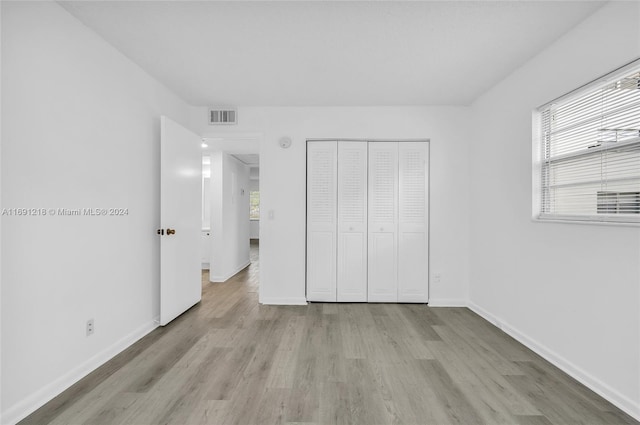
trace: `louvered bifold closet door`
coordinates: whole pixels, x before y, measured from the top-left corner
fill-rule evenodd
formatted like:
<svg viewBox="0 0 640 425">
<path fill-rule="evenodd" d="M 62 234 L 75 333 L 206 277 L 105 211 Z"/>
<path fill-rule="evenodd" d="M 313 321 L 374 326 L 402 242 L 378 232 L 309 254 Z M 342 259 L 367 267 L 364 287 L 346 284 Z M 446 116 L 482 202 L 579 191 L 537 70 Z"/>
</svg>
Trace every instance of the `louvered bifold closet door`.
<svg viewBox="0 0 640 425">
<path fill-rule="evenodd" d="M 397 302 L 398 298 L 397 273 L 397 224 L 398 196 L 398 142 L 370 142 L 368 146 L 369 156 L 369 164 L 368 191 L 369 195 L 368 226 L 368 302 Z"/>
<path fill-rule="evenodd" d="M 400 142 L 399 147 L 399 199 L 398 222 L 398 302 L 424 303 L 428 301 L 428 170 L 428 144 L 424 142 Z"/>
<path fill-rule="evenodd" d="M 336 259 L 337 183 L 337 142 L 308 142 L 307 147 L 307 277 L 307 300 L 312 301 L 336 301 Z"/>
<path fill-rule="evenodd" d="M 343 302 L 367 302 L 367 142 L 350 141 L 338 142 L 338 221 L 337 300 Z"/>
</svg>

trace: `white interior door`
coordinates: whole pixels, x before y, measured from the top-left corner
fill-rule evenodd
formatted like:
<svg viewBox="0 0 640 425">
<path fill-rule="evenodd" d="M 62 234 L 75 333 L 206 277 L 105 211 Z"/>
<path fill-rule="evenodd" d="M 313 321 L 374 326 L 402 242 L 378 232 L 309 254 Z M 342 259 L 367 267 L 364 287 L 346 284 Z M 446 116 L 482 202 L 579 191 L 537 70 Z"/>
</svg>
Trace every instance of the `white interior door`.
<svg viewBox="0 0 640 425">
<path fill-rule="evenodd" d="M 201 300 L 201 256 L 200 252 L 201 224 L 201 184 L 202 174 L 200 137 L 164 116 L 161 119 L 161 211 L 160 215 L 161 265 L 160 308 L 160 323 L 164 326 Z"/>
<path fill-rule="evenodd" d="M 307 149 L 307 280 L 307 299 L 311 301 L 336 302 L 336 292 L 336 259 L 337 253 L 336 244 L 337 196 L 337 142 L 333 141 L 326 142 L 307 142 Z"/>
<path fill-rule="evenodd" d="M 367 142 L 351 141 L 338 142 L 338 243 L 337 253 L 338 257 L 337 268 L 337 301 L 348 302 L 367 302 Z"/>
<path fill-rule="evenodd" d="M 424 303 L 428 301 L 428 159 L 428 142 L 400 142 L 398 147 L 399 179 L 398 232 L 398 302 L 417 302 Z"/>
<path fill-rule="evenodd" d="M 397 273 L 397 240 L 398 182 L 398 142 L 373 142 L 368 144 L 369 177 L 368 182 L 369 195 L 368 226 L 368 302 L 397 302 L 398 298 Z"/>
</svg>

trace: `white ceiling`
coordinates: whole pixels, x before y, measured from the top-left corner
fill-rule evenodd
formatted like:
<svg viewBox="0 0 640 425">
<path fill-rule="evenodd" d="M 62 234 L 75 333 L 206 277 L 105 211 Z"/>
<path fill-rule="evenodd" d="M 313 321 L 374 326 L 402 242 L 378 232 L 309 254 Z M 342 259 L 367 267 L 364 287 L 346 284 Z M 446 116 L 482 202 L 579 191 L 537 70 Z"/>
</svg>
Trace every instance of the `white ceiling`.
<svg viewBox="0 0 640 425">
<path fill-rule="evenodd" d="M 235 157 L 237 159 L 241 162 L 251 167 L 255 167 L 259 166 L 259 154 L 232 154 L 231 156 Z"/>
<path fill-rule="evenodd" d="M 469 2 L 451 1 L 362 1 L 290 2 L 268 1 L 249 2 L 189 1 L 66 1 L 60 3 L 81 21 L 192 105 L 289 106 L 466 105 L 577 24 L 603 4 L 595 1 L 473 1 Z"/>
</svg>

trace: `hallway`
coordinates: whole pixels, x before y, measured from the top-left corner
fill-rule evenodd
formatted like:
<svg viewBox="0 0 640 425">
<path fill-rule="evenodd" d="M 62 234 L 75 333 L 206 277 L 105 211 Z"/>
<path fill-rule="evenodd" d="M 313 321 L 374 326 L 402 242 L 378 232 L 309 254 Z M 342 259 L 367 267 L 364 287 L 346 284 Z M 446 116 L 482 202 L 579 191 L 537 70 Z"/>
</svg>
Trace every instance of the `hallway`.
<svg viewBox="0 0 640 425">
<path fill-rule="evenodd" d="M 133 424 L 137 425 L 272 424 L 291 423 L 324 424 L 569 424 L 631 424 L 635 421 L 465 308 L 432 308 L 417 304 L 311 304 L 307 306 L 266 306 L 258 304 L 259 265 L 257 244 L 251 247 L 252 265 L 226 282 L 211 284 L 203 272 L 203 301 L 166 327 L 157 329 L 24 420 L 20 424 Z"/>
</svg>

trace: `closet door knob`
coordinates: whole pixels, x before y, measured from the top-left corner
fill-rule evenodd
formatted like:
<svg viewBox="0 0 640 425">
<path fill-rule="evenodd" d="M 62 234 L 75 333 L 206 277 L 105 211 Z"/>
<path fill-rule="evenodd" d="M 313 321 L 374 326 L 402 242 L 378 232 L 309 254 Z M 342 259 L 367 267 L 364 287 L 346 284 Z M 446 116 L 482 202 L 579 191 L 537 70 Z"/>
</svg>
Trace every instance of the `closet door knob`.
<svg viewBox="0 0 640 425">
<path fill-rule="evenodd" d="M 172 235 L 176 233 L 175 229 L 173 229 L 167 228 L 167 232 L 166 230 L 167 235 Z"/>
</svg>

